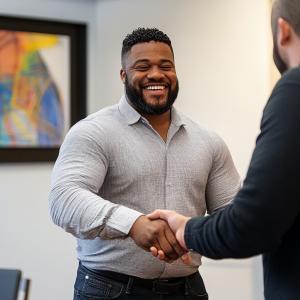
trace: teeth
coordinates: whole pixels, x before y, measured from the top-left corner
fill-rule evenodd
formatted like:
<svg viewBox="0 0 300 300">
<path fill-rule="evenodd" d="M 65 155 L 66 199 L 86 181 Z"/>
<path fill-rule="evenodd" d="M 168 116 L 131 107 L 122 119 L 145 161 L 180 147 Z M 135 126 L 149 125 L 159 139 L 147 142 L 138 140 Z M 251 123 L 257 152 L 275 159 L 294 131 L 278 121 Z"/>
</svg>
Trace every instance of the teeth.
<svg viewBox="0 0 300 300">
<path fill-rule="evenodd" d="M 166 87 L 164 86 L 147 86 L 146 89 L 149 90 L 162 90 Z"/>
</svg>

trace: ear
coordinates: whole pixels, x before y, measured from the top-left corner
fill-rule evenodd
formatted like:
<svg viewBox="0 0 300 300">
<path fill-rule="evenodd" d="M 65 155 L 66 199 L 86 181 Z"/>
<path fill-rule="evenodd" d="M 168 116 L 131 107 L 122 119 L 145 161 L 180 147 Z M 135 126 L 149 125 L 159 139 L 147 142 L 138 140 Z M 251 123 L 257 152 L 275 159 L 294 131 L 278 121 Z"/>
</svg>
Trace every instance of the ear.
<svg viewBox="0 0 300 300">
<path fill-rule="evenodd" d="M 126 73 L 122 68 L 120 71 L 120 77 L 124 85 L 125 82 L 126 74 Z"/>
<path fill-rule="evenodd" d="M 284 47 L 290 43 L 292 34 L 292 28 L 290 24 L 285 20 L 283 18 L 279 18 L 278 21 L 278 44 Z"/>
</svg>

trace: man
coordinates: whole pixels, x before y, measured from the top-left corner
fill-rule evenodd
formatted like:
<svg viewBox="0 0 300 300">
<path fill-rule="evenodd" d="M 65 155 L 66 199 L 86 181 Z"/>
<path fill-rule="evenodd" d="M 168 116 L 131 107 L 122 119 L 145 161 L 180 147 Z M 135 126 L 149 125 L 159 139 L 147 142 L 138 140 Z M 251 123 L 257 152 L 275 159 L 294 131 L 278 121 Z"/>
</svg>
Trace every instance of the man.
<svg viewBox="0 0 300 300">
<path fill-rule="evenodd" d="M 208 299 L 198 268 L 201 262 L 200 254 L 193 254 L 188 265 L 178 258 L 184 253 L 166 222 L 162 220 L 151 220 L 144 215 L 158 208 L 176 209 L 182 213 L 194 216 L 213 212 L 223 207 L 233 198 L 240 186 L 239 178 L 228 150 L 223 141 L 215 134 L 201 128 L 190 120 L 177 112 L 172 106 L 178 94 L 178 82 L 175 69 L 174 56 L 170 39 L 162 32 L 157 29 L 138 28 L 123 40 L 121 78 L 125 86 L 125 95 L 118 104 L 95 113 L 75 125 L 66 136 L 53 171 L 50 199 L 50 210 L 54 222 L 77 237 L 79 266 L 75 286 L 75 299 L 80 300 L 92 297 L 110 299 L 173 299 Z M 167 264 L 156 259 L 149 253 L 141 250 L 138 246 L 149 251 L 151 245 L 166 253 Z"/>
<path fill-rule="evenodd" d="M 244 184 L 231 205 L 211 216 L 194 218 L 190 219 L 171 211 L 157 211 L 149 216 L 154 219 L 160 217 L 168 221 L 182 247 L 194 250 L 205 256 L 216 259 L 227 258 L 243 258 L 263 253 L 264 275 L 265 298 L 269 300 L 300 300 L 300 206 L 299 195 L 300 143 L 299 135 L 300 127 L 300 2 L 296 0 L 278 0 L 273 3 L 272 14 L 272 29 L 274 41 L 274 60 L 276 65 L 281 73 L 291 69 L 284 74 L 275 87 L 265 108 L 261 124 L 261 132 L 257 139 L 256 145 Z M 163 259 L 163 251 L 158 251 L 154 247 L 151 252 Z"/>
</svg>

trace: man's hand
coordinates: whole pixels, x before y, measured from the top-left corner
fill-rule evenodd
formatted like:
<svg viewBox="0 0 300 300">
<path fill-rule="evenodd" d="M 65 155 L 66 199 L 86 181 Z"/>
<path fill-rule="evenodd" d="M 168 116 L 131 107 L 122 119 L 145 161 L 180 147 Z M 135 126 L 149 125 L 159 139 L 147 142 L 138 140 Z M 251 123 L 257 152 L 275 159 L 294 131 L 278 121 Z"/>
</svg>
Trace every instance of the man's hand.
<svg viewBox="0 0 300 300">
<path fill-rule="evenodd" d="M 167 221 L 170 227 L 174 233 L 177 240 L 182 248 L 187 252 L 187 248 L 184 239 L 184 233 L 185 227 L 187 222 L 190 218 L 179 214 L 174 211 L 166 210 L 156 210 L 150 214 L 147 215 L 148 218 L 153 220 L 160 219 Z M 162 260 L 165 260 L 165 254 L 162 249 L 157 248 L 154 244 L 150 249 L 151 253 L 155 256 Z M 187 264 L 191 261 L 190 260 L 188 253 L 182 256 L 182 258 L 183 262 Z"/>
<path fill-rule="evenodd" d="M 181 247 L 176 239 L 174 234 L 167 222 L 161 219 L 155 218 L 152 220 L 146 216 L 141 216 L 136 220 L 131 229 L 128 235 L 134 240 L 137 245 L 147 251 L 150 251 L 150 247 L 154 247 L 158 250 L 164 252 L 164 260 L 167 262 L 172 262 L 182 256 L 186 251 Z"/>
</svg>

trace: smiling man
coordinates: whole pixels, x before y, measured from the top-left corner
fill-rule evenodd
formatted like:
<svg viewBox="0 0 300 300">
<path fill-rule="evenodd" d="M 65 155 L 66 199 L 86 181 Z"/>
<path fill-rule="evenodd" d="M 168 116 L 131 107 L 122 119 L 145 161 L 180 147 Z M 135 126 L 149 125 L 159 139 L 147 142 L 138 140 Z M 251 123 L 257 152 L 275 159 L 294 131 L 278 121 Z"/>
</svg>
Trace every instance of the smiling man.
<svg viewBox="0 0 300 300">
<path fill-rule="evenodd" d="M 201 256 L 196 254 L 189 258 L 190 263 L 185 265 L 179 257 L 186 252 L 181 248 L 168 224 L 163 220 L 151 220 L 145 215 L 157 208 L 173 209 L 190 216 L 202 215 L 213 212 L 224 207 L 234 196 L 239 189 L 240 181 L 229 152 L 222 139 L 214 133 L 202 128 L 176 111 L 173 105 L 178 93 L 179 87 L 175 68 L 174 55 L 171 42 L 167 35 L 157 29 L 138 28 L 123 40 L 121 79 L 124 83 L 125 93 L 118 104 L 104 109 L 89 116 L 75 125 L 66 136 L 53 171 L 50 204 L 51 215 L 55 223 L 77 237 L 79 266 L 75 286 L 74 299 L 83 300 L 93 298 L 102 299 L 209 299 L 197 267 L 201 264 Z M 156 259 L 148 251 L 153 246 L 164 252 L 168 263 Z"/>
<path fill-rule="evenodd" d="M 126 47 L 123 48 L 123 54 L 121 76 L 122 79 L 125 83 L 126 94 L 130 100 L 129 100 L 134 107 L 141 112 L 150 115 L 160 115 L 164 113 L 169 114 L 169 111 L 177 96 L 179 88 L 175 68 L 173 51 L 168 44 L 155 41 L 148 41 L 150 42 L 137 44 L 132 47 L 130 52 L 127 51 Z"/>
</svg>

